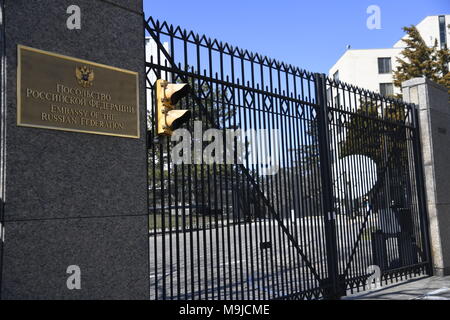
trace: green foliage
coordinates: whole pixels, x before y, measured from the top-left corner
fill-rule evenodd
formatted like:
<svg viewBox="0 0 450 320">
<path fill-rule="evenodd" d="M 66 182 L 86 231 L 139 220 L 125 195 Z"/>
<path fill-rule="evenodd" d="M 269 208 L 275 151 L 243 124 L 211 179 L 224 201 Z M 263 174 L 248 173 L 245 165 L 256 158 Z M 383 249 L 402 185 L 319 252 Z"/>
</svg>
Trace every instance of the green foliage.
<svg viewBox="0 0 450 320">
<path fill-rule="evenodd" d="M 382 144 L 381 137 L 383 130 L 383 123 L 369 119 L 372 118 L 377 119 L 379 118 L 377 106 L 369 102 L 365 103 L 361 101 L 356 113 L 351 116 L 349 121 L 345 123 L 345 126 L 347 133 L 345 141 L 341 142 L 339 146 L 339 157 L 342 158 L 352 155 L 359 154 L 367 156 L 374 160 L 378 165 L 382 160 Z M 370 139 L 367 139 L 366 135 L 370 136 Z"/>
<path fill-rule="evenodd" d="M 403 192 L 404 188 L 407 184 L 405 177 L 405 171 L 407 174 L 409 165 L 408 158 L 407 129 L 401 124 L 405 124 L 405 110 L 403 105 L 392 102 L 368 101 L 360 101 L 359 107 L 355 113 L 351 115 L 350 119 L 345 125 L 347 132 L 346 139 L 339 146 L 339 157 L 342 158 L 352 155 L 363 155 L 368 157 L 376 163 L 377 169 L 377 177 L 379 182 L 367 195 L 370 202 L 377 202 L 377 199 L 384 199 L 389 194 L 391 194 L 390 200 L 394 199 L 392 195 L 396 196 L 396 203 L 404 203 L 405 200 Z M 380 181 L 389 181 L 387 190 L 385 183 L 380 183 Z"/>
<path fill-rule="evenodd" d="M 248 195 L 256 194 L 245 177 L 240 166 L 232 164 L 191 164 L 175 165 L 171 163 L 170 152 L 173 145 L 169 137 L 159 137 L 154 140 L 148 154 L 149 184 L 151 190 L 150 195 L 150 203 L 156 202 L 156 207 L 162 206 L 167 208 L 170 203 L 173 207 L 177 202 L 180 207 L 190 204 L 204 208 L 226 210 L 223 202 L 228 196 L 228 205 L 238 192 L 240 197 L 234 204 L 239 206 L 243 217 L 250 217 L 250 211 L 247 207 L 252 203 L 256 206 L 261 206 L 258 199 L 252 198 Z M 192 115 L 190 120 L 184 126 L 191 134 L 194 140 L 194 121 L 202 121 L 203 132 L 209 128 L 224 129 L 235 129 L 240 127 L 237 115 L 237 108 L 232 105 L 229 91 L 219 85 L 208 82 L 201 83 L 195 78 L 188 78 L 188 82 L 196 96 L 190 95 L 181 101 L 177 108 L 190 110 Z M 149 114 L 149 131 L 154 127 L 154 121 Z M 211 142 L 201 141 L 202 149 Z M 246 156 L 237 154 L 238 159 Z"/>
<path fill-rule="evenodd" d="M 450 51 L 446 48 L 438 49 L 437 39 L 432 47 L 428 47 L 415 26 L 410 27 L 404 27 L 403 29 L 409 36 L 402 40 L 406 43 L 406 48 L 401 52 L 402 58 L 396 58 L 399 64 L 398 68 L 394 71 L 394 85 L 401 88 L 401 82 L 417 77 L 425 77 L 448 88 L 450 94 L 450 75 L 448 65 L 450 62 Z"/>
<path fill-rule="evenodd" d="M 222 86 L 204 82 L 203 84 L 199 84 L 197 79 L 191 78 L 188 81 L 199 100 L 191 99 L 192 105 L 187 107 L 191 110 L 193 120 L 204 122 L 204 127 L 209 128 L 224 129 L 222 128 L 230 129 L 238 127 L 240 124 L 234 125 L 234 119 L 236 115 L 236 108 L 233 108 L 231 104 L 227 102 L 230 98 L 228 93 Z M 201 101 L 201 105 L 197 102 Z"/>
<path fill-rule="evenodd" d="M 347 132 L 345 141 L 341 142 L 339 146 L 339 157 L 342 158 L 352 155 L 363 155 L 372 159 L 380 169 L 386 166 L 386 162 L 390 157 L 390 161 L 396 165 L 406 165 L 407 158 L 406 133 L 404 127 L 396 124 L 401 124 L 405 122 L 405 111 L 403 106 L 394 103 L 382 106 L 383 108 L 372 101 L 367 101 L 361 100 L 358 110 L 351 116 L 349 121 L 345 125 Z M 384 114 L 380 114 L 383 109 Z"/>
</svg>

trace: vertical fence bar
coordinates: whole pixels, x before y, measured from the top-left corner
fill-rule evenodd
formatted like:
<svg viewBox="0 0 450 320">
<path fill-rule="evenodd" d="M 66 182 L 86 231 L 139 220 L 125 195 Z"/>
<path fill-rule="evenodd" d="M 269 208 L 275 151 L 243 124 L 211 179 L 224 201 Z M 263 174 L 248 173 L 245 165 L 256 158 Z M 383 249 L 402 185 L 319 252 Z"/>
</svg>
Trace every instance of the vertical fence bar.
<svg viewBox="0 0 450 320">
<path fill-rule="evenodd" d="M 0 201 L 0 300 L 2 297 L 2 284 L 3 262 L 3 251 L 5 226 L 4 225 L 4 212 L 5 190 L 4 186 L 5 168 L 5 161 L 6 152 L 5 148 L 6 128 L 5 122 L 6 108 L 6 57 L 5 50 L 6 52 L 5 35 L 5 19 L 4 21 L 5 0 L 0 0 L 0 19 L 1 23 L 0 28 L 0 50 L 1 54 L 0 59 L 0 110 L 1 119 L 0 120 L 0 166 L 1 164 L 0 173 L 0 184 L 1 188 Z"/>
</svg>

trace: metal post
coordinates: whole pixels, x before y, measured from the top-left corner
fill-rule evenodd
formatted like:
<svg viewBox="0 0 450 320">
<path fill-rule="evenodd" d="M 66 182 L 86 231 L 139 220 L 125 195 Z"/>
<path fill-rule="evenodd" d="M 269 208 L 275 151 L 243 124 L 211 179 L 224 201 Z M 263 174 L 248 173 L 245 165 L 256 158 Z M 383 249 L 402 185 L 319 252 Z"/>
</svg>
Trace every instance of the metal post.
<svg viewBox="0 0 450 320">
<path fill-rule="evenodd" d="M 327 256 L 328 278 L 323 280 L 323 285 L 326 286 L 325 291 L 325 299 L 338 299 L 343 295 L 340 288 L 338 264 L 337 261 L 337 245 L 335 227 L 335 216 L 333 199 L 332 178 L 329 134 L 328 119 L 328 114 L 326 94 L 326 79 L 324 74 L 314 74 L 315 81 L 316 97 L 318 107 L 317 111 L 318 131 L 319 144 L 320 166 L 320 170 L 322 194 L 323 211 L 323 215 L 325 227 Z"/>
</svg>

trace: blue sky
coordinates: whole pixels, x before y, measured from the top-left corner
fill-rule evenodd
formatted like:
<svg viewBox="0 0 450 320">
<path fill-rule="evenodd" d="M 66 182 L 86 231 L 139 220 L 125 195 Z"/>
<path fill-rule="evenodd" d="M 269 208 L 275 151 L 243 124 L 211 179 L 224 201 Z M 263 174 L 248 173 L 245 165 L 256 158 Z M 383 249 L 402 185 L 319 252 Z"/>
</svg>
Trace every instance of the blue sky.
<svg viewBox="0 0 450 320">
<path fill-rule="evenodd" d="M 310 71 L 327 73 L 329 69 L 345 51 L 348 44 L 354 49 L 391 47 L 403 34 L 402 27 L 420 22 L 426 15 L 450 14 L 450 0 L 342 0 L 338 1 L 324 0 L 279 0 L 275 1 L 259 0 L 196 0 L 186 1 L 176 0 L 166 1 L 144 0 L 144 8 L 146 16 L 150 15 L 157 19 L 185 28 L 254 52 L 258 52 L 281 61 L 289 63 Z M 371 5 L 378 5 L 381 10 L 381 30 L 369 30 L 366 26 L 368 15 L 365 10 Z"/>
</svg>

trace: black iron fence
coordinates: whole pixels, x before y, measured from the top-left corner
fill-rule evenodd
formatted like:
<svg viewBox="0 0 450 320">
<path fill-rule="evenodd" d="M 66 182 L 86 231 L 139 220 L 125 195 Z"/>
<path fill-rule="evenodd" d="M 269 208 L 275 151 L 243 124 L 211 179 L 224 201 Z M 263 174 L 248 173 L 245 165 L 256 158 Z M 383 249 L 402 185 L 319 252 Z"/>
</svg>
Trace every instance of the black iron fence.
<svg viewBox="0 0 450 320">
<path fill-rule="evenodd" d="M 414 106 L 267 58 L 150 18 L 146 23 L 147 75 L 149 129 L 150 265 L 151 298 L 156 299 L 303 299 L 336 298 L 354 291 L 367 290 L 369 277 L 378 266 L 383 284 L 428 273 L 429 255 L 422 185 L 417 119 Z M 155 124 L 153 87 L 156 79 L 190 83 L 191 93 L 178 107 L 191 110 L 193 116 L 186 125 L 183 138 L 175 141 L 153 135 Z M 174 157 L 184 158 L 183 164 L 175 164 Z M 180 141 L 186 142 L 186 148 L 179 151 Z"/>
</svg>

